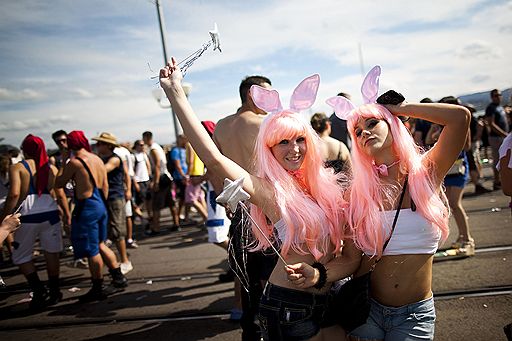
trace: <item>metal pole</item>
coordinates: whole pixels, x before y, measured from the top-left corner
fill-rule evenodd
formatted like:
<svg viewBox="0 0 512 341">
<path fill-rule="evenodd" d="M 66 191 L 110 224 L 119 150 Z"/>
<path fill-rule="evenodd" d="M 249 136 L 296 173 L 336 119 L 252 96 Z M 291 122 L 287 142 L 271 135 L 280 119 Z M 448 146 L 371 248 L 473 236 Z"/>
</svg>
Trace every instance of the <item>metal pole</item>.
<svg viewBox="0 0 512 341">
<path fill-rule="evenodd" d="M 168 58 L 166 41 L 165 28 L 163 13 L 160 2 L 160 0 L 156 0 L 155 2 L 157 10 L 160 31 L 163 50 L 164 60 L 164 65 L 165 65 L 170 61 Z M 178 131 L 178 124 L 177 120 L 176 115 L 172 109 L 171 107 L 172 118 L 173 120 L 173 124 L 175 139 L 175 141 L 177 141 Z"/>
<path fill-rule="evenodd" d="M 364 79 L 365 75 L 365 70 L 363 56 L 362 45 L 359 41 L 358 45 L 359 57 L 359 58 L 360 67 L 361 75 Z"/>
</svg>

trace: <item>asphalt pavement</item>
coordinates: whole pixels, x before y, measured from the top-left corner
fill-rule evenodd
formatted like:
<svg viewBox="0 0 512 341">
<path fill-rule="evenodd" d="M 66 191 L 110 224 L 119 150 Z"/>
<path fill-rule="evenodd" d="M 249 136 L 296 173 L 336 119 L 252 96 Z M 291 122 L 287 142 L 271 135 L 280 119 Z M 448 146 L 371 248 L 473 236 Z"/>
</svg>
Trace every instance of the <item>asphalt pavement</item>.
<svg viewBox="0 0 512 341">
<path fill-rule="evenodd" d="M 90 283 L 88 270 L 74 267 L 71 255 L 61 259 L 61 275 L 64 298 L 62 302 L 39 313 L 31 314 L 28 310 L 29 290 L 15 266 L 4 264 L 0 269 L 0 274 L 9 286 L 0 291 L 0 340 L 140 340 L 144 339 L 189 340 L 241 340 L 241 332 L 237 323 L 229 321 L 229 312 L 233 305 L 233 283 L 220 283 L 217 276 L 227 269 L 226 254 L 224 250 L 207 242 L 206 229 L 194 225 L 185 227 L 179 232 L 170 232 L 170 216 L 165 212 L 163 216 L 163 232 L 158 236 L 144 237 L 141 226 L 135 227 L 140 248 L 128 250 L 135 269 L 127 275 L 130 284 L 124 291 L 116 293 L 104 301 L 84 304 L 78 303 L 77 297 L 88 290 Z M 474 187 L 468 184 L 463 202 L 468 214 L 472 233 L 476 241 L 477 253 L 474 257 L 455 260 L 441 259 L 434 264 L 433 285 L 437 308 L 436 340 L 506 340 L 502 326 L 512 322 L 512 222 L 507 198 L 499 191 L 477 196 L 470 195 Z M 46 279 L 43 256 L 36 256 L 40 277 Z M 455 240 L 457 235 L 456 224 L 452 221 L 449 241 Z M 489 175 L 490 170 L 487 166 L 485 175 Z M 484 185 L 491 187 L 489 179 Z"/>
</svg>

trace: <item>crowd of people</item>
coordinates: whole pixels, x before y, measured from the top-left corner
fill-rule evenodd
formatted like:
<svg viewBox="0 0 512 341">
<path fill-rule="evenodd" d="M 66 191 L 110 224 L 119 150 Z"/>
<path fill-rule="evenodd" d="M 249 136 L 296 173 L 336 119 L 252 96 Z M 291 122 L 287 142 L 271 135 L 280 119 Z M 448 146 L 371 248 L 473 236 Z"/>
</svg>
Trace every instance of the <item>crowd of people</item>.
<svg viewBox="0 0 512 341">
<path fill-rule="evenodd" d="M 450 95 L 435 102 L 427 98 L 416 104 L 395 100 L 399 94 L 378 97 L 379 67 L 372 69 L 362 85 L 364 105 L 355 107 L 346 92 L 328 100 L 335 114 L 315 113 L 307 123 L 298 114 L 314 105 L 320 80 L 316 74 L 299 83 L 286 110 L 267 76 L 249 76 L 240 83 L 241 108 L 217 123 L 197 120 L 181 86 L 182 76 L 174 61 L 160 71 L 160 82 L 185 132 L 177 137 L 176 145 L 164 149 L 148 130 L 135 142 L 120 144 L 115 135 L 107 131 L 91 138 L 93 146 L 82 131 L 57 131 L 51 136 L 58 150 L 48 155 L 44 140 L 29 133 L 21 143 L 22 153 L 11 152 L 0 157 L 1 197 L 0 234 L 12 261 L 25 277 L 33 294 L 29 309 L 40 310 L 60 302 L 60 257 L 65 245 L 72 251 L 75 259 L 88 267 L 93 287 L 78 299 L 83 303 L 100 300 L 128 285 L 127 275 L 134 267 L 126 250 L 139 248 L 133 227 L 144 226 L 147 237 L 161 234 L 161 210 L 169 208 L 172 219 L 171 231 L 180 231 L 187 223 L 206 227 L 209 242 L 225 249 L 232 269 L 218 279 L 235 281 L 235 305 L 230 316 L 241 323 L 243 340 L 358 339 L 433 339 L 435 311 L 431 287 L 433 256 L 449 235 L 448 217 L 452 214 L 458 227 L 458 238 L 448 243 L 457 256 L 474 256 L 475 243 L 461 198 L 467 183 L 474 184 L 474 196 L 502 189 L 506 195 L 512 195 L 512 129 L 511 108 L 501 106 L 501 91 L 491 90 L 491 102 L 482 116 L 477 117 L 475 107 Z M 337 282 L 371 273 L 371 309 L 366 323 L 346 331 L 331 317 L 330 297 Z M 215 202 L 226 178 L 233 181 L 243 178 L 242 187 L 249 195 L 251 221 L 240 206 L 233 213 Z M 42 282 L 32 259 L 36 243 L 44 252 L 48 281 Z M 482 165 L 493 160 L 493 189 L 483 186 Z M 104 285 L 103 266 L 107 266 L 111 284 Z M 278 246 L 281 258 L 267 249 Z"/>
<path fill-rule="evenodd" d="M 431 284 L 434 253 L 448 239 L 450 209 L 454 215 L 460 235 L 451 245 L 458 255 L 474 256 L 475 242 L 470 233 L 466 214 L 461 204 L 462 191 L 472 170 L 476 194 L 487 192 L 481 183 L 481 158 L 475 155 L 480 149 L 477 144 L 484 137 L 469 135 L 471 124 L 477 132 L 485 130 L 498 141 L 488 143 L 498 149 L 493 158 L 494 165 L 510 166 L 510 135 L 504 139 L 510 129 L 510 118 L 499 104 L 501 98 L 491 91 L 492 101 L 482 119 L 473 117 L 471 107 L 450 96 L 435 103 L 427 99 L 417 104 L 405 102 L 403 96 L 393 91 L 378 96 L 379 66 L 372 69 L 363 82 L 362 90 L 364 105 L 356 108 L 344 94 L 328 100 L 342 124 L 337 124 L 338 131 L 350 138 L 339 142 L 331 140 L 327 133 L 336 124 L 322 113 L 314 114 L 309 126 L 296 114 L 313 106 L 319 84 L 318 74 L 307 78 L 294 89 L 289 107 L 285 109 L 267 77 L 259 77 L 249 89 L 240 87 L 243 106 L 234 114 L 220 121 L 211 141 L 191 108 L 181 84 L 182 75 L 174 59 L 160 73 L 160 82 L 192 146 L 213 176 L 241 181 L 243 190 L 249 194 L 251 222 L 239 207 L 230 225 L 234 244 L 244 238 L 238 234 L 246 224 L 252 227 L 252 251 L 247 258 L 247 292 L 242 292 L 242 340 L 314 340 L 318 339 L 391 340 L 434 339 L 435 311 Z M 333 284 L 352 275 L 356 278 L 370 274 L 370 311 L 364 322 L 343 330 L 335 317 L 337 307 L 329 303 Z M 496 170 L 492 190 L 508 184 L 505 172 Z M 216 134 L 227 136 L 226 131 L 237 131 L 226 144 L 219 143 Z M 279 258 L 268 254 L 276 246 L 280 247 Z M 429 126 L 421 143 L 422 124 Z M 235 267 L 243 259 L 234 254 Z M 350 141 L 352 149 L 349 156 L 345 152 Z M 474 165 L 469 168 L 468 155 L 473 158 Z"/>
</svg>

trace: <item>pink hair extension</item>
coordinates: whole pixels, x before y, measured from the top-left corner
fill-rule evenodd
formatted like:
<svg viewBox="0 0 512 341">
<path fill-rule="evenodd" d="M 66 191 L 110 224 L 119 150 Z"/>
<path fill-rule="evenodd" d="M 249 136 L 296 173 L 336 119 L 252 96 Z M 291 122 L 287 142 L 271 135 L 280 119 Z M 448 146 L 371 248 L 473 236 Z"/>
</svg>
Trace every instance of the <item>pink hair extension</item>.
<svg viewBox="0 0 512 341">
<path fill-rule="evenodd" d="M 275 197 L 281 216 L 287 227 L 287 238 L 283 241 L 281 253 L 285 256 L 290 248 L 300 254 L 312 254 L 317 260 L 332 250 L 331 243 L 335 246 L 334 252 L 340 248 L 345 222 L 343 208 L 347 206 L 343 198 L 343 188 L 338 182 L 340 176 L 334 174 L 332 169 L 325 169 L 319 148 L 320 142 L 318 137 L 307 122 L 291 111 L 282 111 L 273 114 L 266 118 L 260 128 L 256 143 L 255 152 L 257 161 L 256 166 L 256 175 L 269 181 L 275 186 Z M 278 162 L 272 154 L 271 147 L 275 145 L 284 139 L 292 139 L 303 135 L 306 141 L 307 151 L 299 173 L 302 178 L 298 179 L 286 171 Z M 272 238 L 273 228 L 268 222 L 261 208 L 252 205 L 251 214 L 255 220 L 265 231 L 268 237 Z M 253 233 L 256 238 L 254 250 L 264 249 L 270 246 L 253 225 Z M 304 244 L 295 243 L 296 238 L 303 240 Z"/>
<path fill-rule="evenodd" d="M 445 194 L 435 186 L 429 170 L 429 161 L 418 147 L 405 127 L 398 118 L 390 113 L 385 107 L 378 104 L 366 104 L 355 109 L 347 118 L 348 129 L 353 141 L 357 140 L 355 133 L 355 126 L 360 119 L 375 118 L 386 121 L 393 137 L 393 149 L 400 159 L 399 168 L 400 172 L 408 175 L 408 187 L 410 195 L 416 205 L 418 212 L 440 230 L 442 242 L 448 237 L 449 229 L 448 223 L 449 211 Z M 382 255 L 383 244 L 388 236 L 383 235 L 381 212 L 385 209 L 382 204 L 384 198 L 397 205 L 400 189 L 395 186 L 384 185 L 372 166 L 373 159 L 361 151 L 358 144 L 354 142 L 352 152 L 352 169 L 353 177 L 350 189 L 350 206 L 348 210 L 347 217 L 350 233 L 354 237 L 356 245 L 362 250 L 373 250 L 374 255 Z"/>
</svg>

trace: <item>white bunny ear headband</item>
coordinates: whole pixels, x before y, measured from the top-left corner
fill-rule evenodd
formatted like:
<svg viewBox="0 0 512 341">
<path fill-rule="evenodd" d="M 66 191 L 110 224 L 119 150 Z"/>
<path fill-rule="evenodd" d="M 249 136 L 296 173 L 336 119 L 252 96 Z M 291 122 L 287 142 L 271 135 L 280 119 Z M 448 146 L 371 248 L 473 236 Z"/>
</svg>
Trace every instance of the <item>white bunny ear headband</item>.
<svg viewBox="0 0 512 341">
<path fill-rule="evenodd" d="M 376 103 L 377 96 L 379 88 L 379 80 L 381 72 L 381 69 L 379 65 L 375 66 L 369 71 L 364 80 L 361 87 L 361 91 L 363 99 L 364 104 Z M 330 105 L 334 109 L 336 116 L 346 121 L 356 107 L 351 101 L 344 97 L 340 96 L 335 96 L 327 99 L 326 103 Z"/>
<path fill-rule="evenodd" d="M 318 74 L 314 74 L 301 81 L 294 91 L 290 100 L 290 106 L 289 110 L 296 113 L 309 108 L 314 104 L 317 94 L 319 86 L 320 78 Z M 257 85 L 252 85 L 250 89 L 250 93 L 254 103 L 259 108 L 271 114 L 277 113 L 283 111 L 283 108 L 279 97 L 279 93 L 275 90 L 269 90 Z"/>
</svg>

